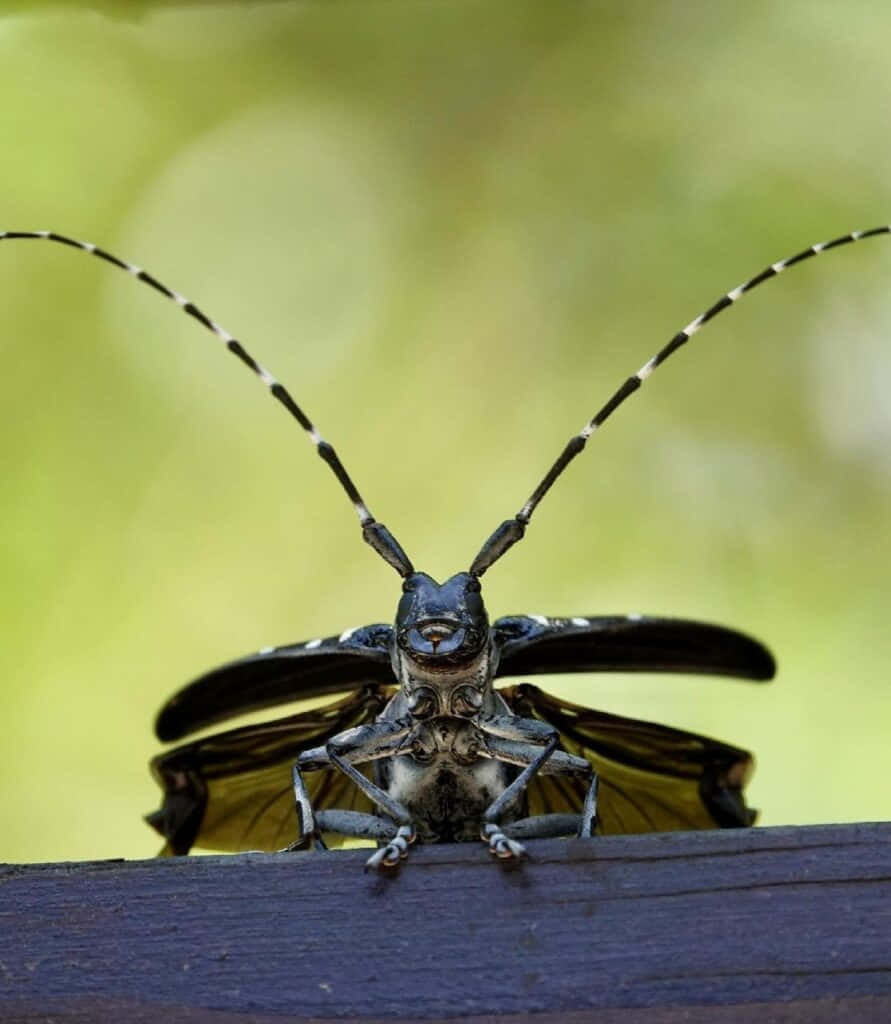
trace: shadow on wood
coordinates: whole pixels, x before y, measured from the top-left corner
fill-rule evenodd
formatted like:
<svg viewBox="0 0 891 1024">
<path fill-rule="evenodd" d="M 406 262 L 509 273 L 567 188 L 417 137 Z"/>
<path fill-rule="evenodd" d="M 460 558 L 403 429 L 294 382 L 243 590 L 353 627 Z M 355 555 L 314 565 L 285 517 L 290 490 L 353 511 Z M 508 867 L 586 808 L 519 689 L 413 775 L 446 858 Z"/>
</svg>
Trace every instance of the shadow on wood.
<svg viewBox="0 0 891 1024">
<path fill-rule="evenodd" d="M 491 861 L 482 843 L 414 848 L 398 873 L 385 877 L 362 873 L 367 851 L 218 857 L 0 867 L 0 1020 L 250 1022 L 345 1019 L 518 1020 L 651 1024 L 891 1019 L 891 823 L 686 833 L 531 843 L 532 859 L 513 869 Z"/>
</svg>

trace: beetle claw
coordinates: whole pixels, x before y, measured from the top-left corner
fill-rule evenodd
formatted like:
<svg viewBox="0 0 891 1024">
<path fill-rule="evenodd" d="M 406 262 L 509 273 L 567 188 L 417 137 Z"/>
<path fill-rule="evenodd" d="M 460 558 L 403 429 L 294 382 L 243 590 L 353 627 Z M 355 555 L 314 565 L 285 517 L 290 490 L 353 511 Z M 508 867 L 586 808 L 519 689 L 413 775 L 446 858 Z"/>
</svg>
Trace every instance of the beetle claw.
<svg viewBox="0 0 891 1024">
<path fill-rule="evenodd" d="M 416 836 L 413 826 L 409 825 L 403 825 L 398 828 L 396 836 L 386 844 L 377 849 L 367 861 L 365 867 L 366 872 L 370 869 L 389 870 L 395 869 L 399 865 L 400 861 L 406 858 L 409 845 L 415 842 Z"/>
<path fill-rule="evenodd" d="M 481 839 L 488 844 L 489 852 L 498 858 L 504 860 L 519 860 L 525 858 L 527 854 L 525 847 L 520 843 L 507 837 L 496 825 L 485 825 L 481 832 Z"/>
</svg>

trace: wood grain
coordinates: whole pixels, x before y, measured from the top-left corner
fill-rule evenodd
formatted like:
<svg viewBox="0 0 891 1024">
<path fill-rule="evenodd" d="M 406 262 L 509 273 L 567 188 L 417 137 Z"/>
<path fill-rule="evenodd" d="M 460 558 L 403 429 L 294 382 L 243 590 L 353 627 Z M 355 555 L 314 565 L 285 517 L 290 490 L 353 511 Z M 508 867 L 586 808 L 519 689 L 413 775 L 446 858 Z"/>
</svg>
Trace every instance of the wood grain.
<svg viewBox="0 0 891 1024">
<path fill-rule="evenodd" d="M 533 858 L 513 870 L 491 861 L 481 843 L 417 848 L 392 878 L 363 874 L 364 851 L 0 867 L 0 1020 L 211 1022 L 385 1019 L 553 1021 L 648 1024 L 891 1019 L 891 823 L 612 837 L 589 842 L 553 840 L 530 844 Z"/>
</svg>

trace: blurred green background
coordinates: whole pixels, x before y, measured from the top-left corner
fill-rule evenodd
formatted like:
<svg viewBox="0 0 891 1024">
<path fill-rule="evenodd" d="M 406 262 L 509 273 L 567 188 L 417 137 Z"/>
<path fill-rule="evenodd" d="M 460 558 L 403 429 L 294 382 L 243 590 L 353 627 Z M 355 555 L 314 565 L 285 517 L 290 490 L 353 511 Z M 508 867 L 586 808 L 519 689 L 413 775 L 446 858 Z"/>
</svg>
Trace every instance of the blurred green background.
<svg viewBox="0 0 891 1024">
<path fill-rule="evenodd" d="M 390 526 L 418 566 L 440 577 L 465 568 L 497 521 L 515 512 L 569 436 L 678 328 L 744 277 L 812 242 L 891 218 L 891 10 L 886 3 L 530 3 L 510 2 L 18 5 L 0 19 L 1 228 L 55 230 L 91 240 L 143 266 L 197 302 L 283 379 L 342 455 L 374 513 Z M 0 861 L 151 855 L 159 843 L 139 817 L 158 803 L 146 764 L 155 751 L 152 717 L 165 696 L 203 670 L 243 653 L 393 617 L 399 580 L 361 541 L 352 509 L 299 430 L 218 342 L 159 296 L 99 262 L 46 242 L 0 244 L 2 311 L 2 745 Z M 527 536 L 484 580 L 491 614 L 672 613 L 731 624 L 763 638 L 777 654 L 781 673 L 770 687 L 701 678 L 595 676 L 557 679 L 552 686 L 576 701 L 708 733 L 755 750 L 759 765 L 750 793 L 766 824 L 891 818 L 888 592 L 891 442 L 891 246 L 880 238 L 797 267 L 709 326 L 611 421 L 543 503 Z"/>
</svg>

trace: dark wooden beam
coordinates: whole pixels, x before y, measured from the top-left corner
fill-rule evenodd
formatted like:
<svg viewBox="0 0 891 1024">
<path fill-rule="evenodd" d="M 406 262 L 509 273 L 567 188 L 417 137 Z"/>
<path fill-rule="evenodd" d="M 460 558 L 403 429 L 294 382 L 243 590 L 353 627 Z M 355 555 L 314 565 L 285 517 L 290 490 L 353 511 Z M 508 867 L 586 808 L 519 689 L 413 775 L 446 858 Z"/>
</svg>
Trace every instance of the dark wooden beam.
<svg viewBox="0 0 891 1024">
<path fill-rule="evenodd" d="M 523 1020 L 641 1024 L 891 1020 L 891 823 L 655 835 L 531 843 L 532 859 L 513 869 L 492 862 L 481 844 L 417 848 L 393 877 L 363 874 L 364 851 L 0 867 L 0 1020 L 251 1023 L 308 1020 Z"/>
</svg>

